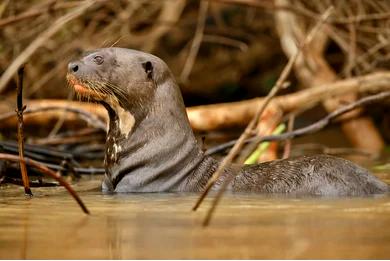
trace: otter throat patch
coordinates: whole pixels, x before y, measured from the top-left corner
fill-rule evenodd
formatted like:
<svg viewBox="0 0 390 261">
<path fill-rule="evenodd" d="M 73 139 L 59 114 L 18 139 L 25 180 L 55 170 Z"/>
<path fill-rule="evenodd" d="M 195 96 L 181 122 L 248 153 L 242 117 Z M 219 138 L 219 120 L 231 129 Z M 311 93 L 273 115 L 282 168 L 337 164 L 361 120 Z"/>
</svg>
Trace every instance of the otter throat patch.
<svg viewBox="0 0 390 261">
<path fill-rule="evenodd" d="M 121 134 L 126 136 L 126 139 L 128 136 L 133 128 L 135 123 L 135 119 L 133 115 L 129 112 L 123 109 L 121 106 L 118 105 L 114 107 L 117 114 L 119 121 L 119 127 L 118 125 Z"/>
</svg>

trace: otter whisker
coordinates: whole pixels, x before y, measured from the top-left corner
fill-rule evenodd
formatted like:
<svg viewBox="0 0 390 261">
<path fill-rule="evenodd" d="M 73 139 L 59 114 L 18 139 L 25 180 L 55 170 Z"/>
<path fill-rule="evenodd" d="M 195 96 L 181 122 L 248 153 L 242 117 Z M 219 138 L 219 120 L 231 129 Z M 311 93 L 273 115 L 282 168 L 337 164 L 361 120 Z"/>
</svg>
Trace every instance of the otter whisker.
<svg viewBox="0 0 390 261">
<path fill-rule="evenodd" d="M 126 100 L 127 95 L 125 91 L 118 86 L 115 85 L 110 82 L 106 82 L 106 85 L 110 87 L 114 90 L 117 95 L 121 96 L 122 99 Z"/>
<path fill-rule="evenodd" d="M 80 84 L 88 88 L 89 92 L 81 93 L 80 92 L 78 96 L 82 98 L 80 99 L 85 99 L 88 101 L 93 100 L 93 98 L 99 97 L 103 99 L 105 97 L 109 96 L 113 96 L 118 98 L 122 100 L 126 100 L 126 92 L 118 86 L 108 81 L 97 80 L 93 79 L 82 79 L 78 81 L 80 82 Z"/>
</svg>

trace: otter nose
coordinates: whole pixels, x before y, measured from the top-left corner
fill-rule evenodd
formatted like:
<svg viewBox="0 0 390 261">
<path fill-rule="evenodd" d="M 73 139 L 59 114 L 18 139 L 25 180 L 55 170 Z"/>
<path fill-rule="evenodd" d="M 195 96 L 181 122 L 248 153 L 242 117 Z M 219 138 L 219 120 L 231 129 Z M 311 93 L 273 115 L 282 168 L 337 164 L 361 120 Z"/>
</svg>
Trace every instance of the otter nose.
<svg viewBox="0 0 390 261">
<path fill-rule="evenodd" d="M 72 62 L 71 61 L 68 65 L 68 72 L 72 73 L 76 73 L 79 69 L 79 67 L 78 63 Z"/>
</svg>

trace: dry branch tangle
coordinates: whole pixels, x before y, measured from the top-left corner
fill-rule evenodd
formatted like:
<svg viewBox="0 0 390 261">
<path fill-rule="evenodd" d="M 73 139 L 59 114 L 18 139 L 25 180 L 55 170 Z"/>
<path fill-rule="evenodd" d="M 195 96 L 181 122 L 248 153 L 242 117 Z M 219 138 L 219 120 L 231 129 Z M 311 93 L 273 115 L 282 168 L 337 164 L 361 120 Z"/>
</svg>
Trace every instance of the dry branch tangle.
<svg viewBox="0 0 390 261">
<path fill-rule="evenodd" d="M 81 5 L 58 19 L 47 29 L 43 32 L 26 48 L 16 57 L 5 71 L 0 78 L 0 93 L 4 90 L 7 84 L 12 77 L 18 69 L 18 68 L 24 64 L 39 47 L 46 43 L 46 41 L 56 33 L 67 23 L 81 15 L 91 6 L 96 2 L 88 0 Z"/>
<path fill-rule="evenodd" d="M 311 103 L 314 105 L 320 103 L 323 99 L 341 95 L 347 93 L 354 92 L 362 94 L 366 92 L 377 92 L 390 90 L 390 72 L 379 72 L 339 81 L 306 89 L 292 94 L 275 97 L 268 106 L 280 108 L 284 112 L 288 112 L 296 110 Z M 192 128 L 196 131 L 205 131 L 246 125 L 252 118 L 256 112 L 256 108 L 264 101 L 263 97 L 237 102 L 199 106 L 187 108 L 187 112 L 191 123 Z M 30 109 L 41 108 L 55 106 L 66 108 L 68 107 L 77 108 L 96 115 L 107 122 L 107 114 L 105 110 L 102 106 L 95 104 L 72 101 L 60 100 L 30 100 L 25 102 Z M 45 125 L 63 116 L 63 110 L 56 110 L 54 111 L 46 111 L 45 113 L 25 115 L 24 120 L 26 125 Z M 16 122 L 16 117 L 5 121 L 1 121 L 0 128 L 11 128 L 15 126 Z M 66 121 L 71 122 L 79 121 L 79 118 L 73 113 L 66 113 Z M 0 114 L 7 113 L 15 109 L 12 107 L 7 107 L 4 103 L 0 105 Z"/>
<path fill-rule="evenodd" d="M 295 71 L 298 78 L 304 86 L 309 86 L 334 82 L 337 78 L 336 74 L 324 58 L 323 53 L 327 39 L 327 35 L 324 30 L 318 39 L 312 42 L 312 44 L 305 49 L 295 65 Z M 384 146 L 384 142 L 373 122 L 369 117 L 360 117 L 342 123 L 341 127 L 347 137 L 355 147 L 369 150 L 376 153 L 380 152 Z M 297 49 L 305 34 L 304 26 L 306 21 L 302 20 L 294 14 L 278 9 L 275 13 L 275 18 L 277 29 L 279 34 L 282 47 L 287 56 L 291 56 L 295 54 Z M 355 101 L 357 97 L 355 92 L 353 91 L 339 97 L 324 100 L 323 104 L 327 111 L 331 112 L 337 109 L 342 103 Z M 289 6 L 293 4 L 288 0 L 275 0 L 275 4 Z M 353 111 L 348 114 L 358 114 L 358 111 Z"/>
</svg>

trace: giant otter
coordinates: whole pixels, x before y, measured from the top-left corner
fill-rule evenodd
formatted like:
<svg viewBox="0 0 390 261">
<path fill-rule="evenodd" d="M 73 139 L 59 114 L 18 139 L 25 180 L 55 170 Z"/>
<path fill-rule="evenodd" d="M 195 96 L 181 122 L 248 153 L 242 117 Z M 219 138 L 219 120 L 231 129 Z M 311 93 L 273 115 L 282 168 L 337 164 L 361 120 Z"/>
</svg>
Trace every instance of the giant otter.
<svg viewBox="0 0 390 261">
<path fill-rule="evenodd" d="M 106 145 L 105 166 L 106 172 L 102 187 L 104 191 L 125 192 L 192 192 L 201 191 L 217 167 L 219 162 L 211 157 L 205 156 L 195 138 L 189 123 L 180 91 L 167 65 L 156 56 L 138 51 L 121 48 L 105 48 L 89 52 L 80 58 L 69 63 L 67 79 L 77 93 L 99 102 L 107 109 L 110 119 Z M 246 166 L 233 165 L 227 168 L 215 187 L 219 186 L 226 175 L 239 172 L 232 182 L 229 189 L 233 191 L 253 192 L 310 194 L 321 195 L 360 195 L 388 192 L 390 187 L 364 169 L 347 160 L 325 155 L 316 155 L 275 161 Z"/>
</svg>

